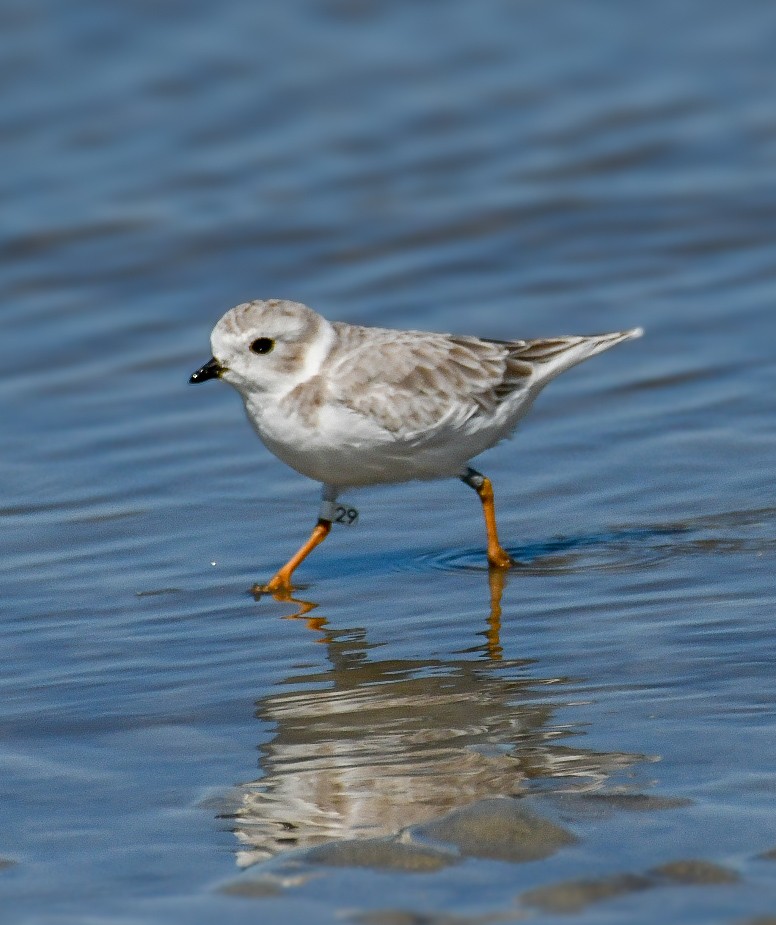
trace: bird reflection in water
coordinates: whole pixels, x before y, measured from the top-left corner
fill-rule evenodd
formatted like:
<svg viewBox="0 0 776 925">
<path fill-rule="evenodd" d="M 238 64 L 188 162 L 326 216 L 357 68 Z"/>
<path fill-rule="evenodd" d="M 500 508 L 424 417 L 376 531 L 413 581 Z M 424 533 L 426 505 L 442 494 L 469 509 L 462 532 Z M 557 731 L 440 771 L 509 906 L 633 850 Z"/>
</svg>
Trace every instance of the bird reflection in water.
<svg viewBox="0 0 776 925">
<path fill-rule="evenodd" d="M 247 866 L 293 848 L 305 848 L 338 839 L 391 835 L 483 798 L 521 794 L 540 781 L 556 777 L 558 789 L 596 786 L 617 770 L 631 765 L 644 756 L 595 752 L 560 742 L 582 731 L 553 718 L 564 705 L 563 690 L 570 682 L 568 678 L 536 676 L 533 660 L 504 659 L 499 638 L 504 571 L 490 569 L 490 607 L 482 643 L 442 658 L 379 659 L 363 628 L 331 629 L 323 616 L 310 616 L 314 605 L 285 594 L 275 597 L 298 608 L 290 617 L 304 619 L 326 648 L 327 668 L 287 678 L 280 689 L 257 703 L 257 718 L 274 727 L 274 737 L 260 748 L 262 777 L 237 787 L 231 802 L 234 831 L 241 845 L 237 863 Z"/>
<path fill-rule="evenodd" d="M 500 636 L 502 609 L 501 603 L 506 579 L 506 570 L 498 568 L 488 568 L 488 574 L 490 601 L 490 610 L 487 629 L 484 634 L 487 640 L 487 654 L 491 659 L 499 660 L 502 655 Z M 329 622 L 323 616 L 309 616 L 319 605 L 315 602 L 295 596 L 297 589 L 284 589 L 270 593 L 271 597 L 278 603 L 290 604 L 297 609 L 284 617 L 288 619 L 305 619 L 308 628 L 315 631 L 323 631 Z M 259 601 L 267 592 L 260 590 L 253 590 L 254 600 Z M 325 637 L 320 642 L 328 641 Z"/>
</svg>

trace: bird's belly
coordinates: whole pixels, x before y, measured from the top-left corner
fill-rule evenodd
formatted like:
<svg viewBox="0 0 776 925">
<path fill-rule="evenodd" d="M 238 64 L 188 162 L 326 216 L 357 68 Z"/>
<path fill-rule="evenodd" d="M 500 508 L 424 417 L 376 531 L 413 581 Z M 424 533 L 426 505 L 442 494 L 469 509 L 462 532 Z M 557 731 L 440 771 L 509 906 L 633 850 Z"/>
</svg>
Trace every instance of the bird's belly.
<svg viewBox="0 0 776 925">
<path fill-rule="evenodd" d="M 315 442 L 290 444 L 286 441 L 276 440 L 265 432 L 260 435 L 267 448 L 287 465 L 304 475 L 319 482 L 343 487 L 359 487 L 376 484 L 408 481 L 418 479 L 432 479 L 457 476 L 462 470 L 466 461 L 447 451 L 426 452 L 397 443 L 365 444 L 351 439 L 338 444 Z"/>
<path fill-rule="evenodd" d="M 467 440 L 434 440 L 427 442 L 415 440 L 403 440 L 372 424 L 369 420 L 345 410 L 324 409 L 313 427 L 296 418 L 265 411 L 255 417 L 248 408 L 249 416 L 265 446 L 284 463 L 307 477 L 323 483 L 343 487 L 360 487 L 374 484 L 455 477 L 464 469 L 468 459 L 487 447 Z"/>
</svg>

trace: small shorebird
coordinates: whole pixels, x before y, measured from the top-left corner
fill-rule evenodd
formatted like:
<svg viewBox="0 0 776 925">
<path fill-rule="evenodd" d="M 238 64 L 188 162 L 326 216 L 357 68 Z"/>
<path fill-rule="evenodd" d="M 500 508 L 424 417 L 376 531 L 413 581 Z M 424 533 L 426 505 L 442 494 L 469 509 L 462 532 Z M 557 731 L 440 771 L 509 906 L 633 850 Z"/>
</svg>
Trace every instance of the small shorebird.
<svg viewBox="0 0 776 925">
<path fill-rule="evenodd" d="M 267 448 L 291 468 L 323 484 L 320 515 L 309 539 L 259 591 L 290 592 L 293 571 L 329 533 L 333 522 L 353 523 L 358 511 L 336 501 L 343 489 L 385 483 L 458 477 L 478 493 L 483 507 L 487 536 L 488 564 L 499 569 L 515 564 L 498 539 L 491 481 L 469 465 L 471 459 L 510 435 L 545 385 L 565 370 L 623 341 L 642 335 L 640 328 L 608 334 L 527 340 L 495 341 L 475 337 L 366 327 L 329 321 L 301 303 L 272 299 L 243 303 L 229 310 L 215 326 L 211 338 L 213 358 L 190 377 L 192 384 L 219 377 L 234 386 L 243 398 L 249 419 Z"/>
</svg>

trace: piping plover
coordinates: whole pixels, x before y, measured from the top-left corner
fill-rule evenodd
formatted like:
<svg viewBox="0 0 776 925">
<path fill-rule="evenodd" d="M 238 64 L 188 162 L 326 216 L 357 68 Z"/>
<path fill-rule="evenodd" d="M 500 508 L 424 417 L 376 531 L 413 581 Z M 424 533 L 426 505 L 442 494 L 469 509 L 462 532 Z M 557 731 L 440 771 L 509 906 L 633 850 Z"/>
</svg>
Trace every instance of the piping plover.
<svg viewBox="0 0 776 925">
<path fill-rule="evenodd" d="M 471 459 L 512 434 L 542 388 L 557 375 L 597 353 L 643 333 L 640 328 L 610 334 L 496 342 L 475 337 L 366 327 L 329 321 L 301 303 L 272 299 L 243 303 L 229 310 L 215 326 L 211 338 L 213 358 L 190 377 L 192 384 L 218 377 L 233 385 L 243 398 L 249 419 L 267 448 L 293 469 L 323 484 L 321 510 L 311 537 L 267 584 L 256 591 L 290 591 L 292 572 L 328 534 L 334 521 L 353 522 L 358 512 L 336 501 L 344 488 L 421 479 L 458 477 L 478 493 L 483 507 L 487 536 L 487 560 L 492 567 L 507 568 L 514 563 L 498 539 L 491 481 L 469 465 Z"/>
</svg>

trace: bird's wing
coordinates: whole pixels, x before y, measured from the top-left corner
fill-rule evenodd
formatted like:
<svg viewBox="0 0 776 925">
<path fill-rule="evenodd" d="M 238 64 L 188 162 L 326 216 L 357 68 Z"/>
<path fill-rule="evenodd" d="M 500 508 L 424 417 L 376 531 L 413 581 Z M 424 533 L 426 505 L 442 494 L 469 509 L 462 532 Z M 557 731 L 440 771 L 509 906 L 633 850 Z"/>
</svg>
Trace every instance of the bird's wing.
<svg viewBox="0 0 776 925">
<path fill-rule="evenodd" d="M 507 397 L 527 388 L 533 371 L 532 364 L 521 361 L 515 353 L 516 343 L 489 342 L 477 338 L 419 332 L 385 331 L 344 325 L 338 330 L 339 343 L 328 363 L 327 375 L 331 397 L 355 413 L 368 417 L 382 429 L 400 437 L 429 432 L 445 424 L 464 422 L 480 413 L 491 414 Z"/>
<path fill-rule="evenodd" d="M 622 341 L 642 334 L 640 329 L 610 334 L 507 341 L 496 341 L 464 336 L 368 328 L 336 323 L 337 345 L 326 362 L 330 397 L 353 412 L 368 418 L 383 430 L 403 439 L 422 434 L 427 436 L 441 428 L 461 426 L 477 416 L 485 423 L 507 401 L 515 409 L 531 402 L 545 384 L 570 367 Z"/>
</svg>

